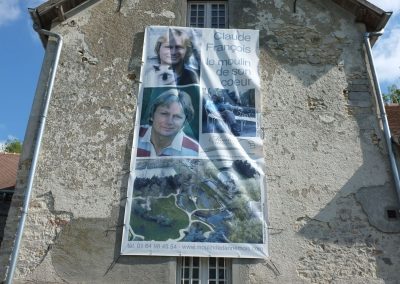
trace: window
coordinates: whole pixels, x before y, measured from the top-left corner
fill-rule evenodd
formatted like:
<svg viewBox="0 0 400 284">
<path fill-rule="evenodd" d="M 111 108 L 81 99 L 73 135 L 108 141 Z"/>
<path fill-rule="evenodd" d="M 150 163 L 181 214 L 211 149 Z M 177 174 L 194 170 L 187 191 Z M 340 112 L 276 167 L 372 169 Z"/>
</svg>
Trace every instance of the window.
<svg viewBox="0 0 400 284">
<path fill-rule="evenodd" d="M 4 190 L 0 190 L 0 246 L 1 244 L 3 239 L 4 231 L 8 214 L 14 190 L 6 189 L 2 189 Z"/>
<path fill-rule="evenodd" d="M 177 276 L 177 283 L 182 284 L 227 284 L 231 283 L 231 263 L 229 259 L 225 258 L 211 258 L 189 257 L 178 257 Z M 227 1 L 188 1 L 188 7 L 187 26 L 191 27 L 206 28 L 228 28 L 228 24 Z"/>
<path fill-rule="evenodd" d="M 189 27 L 210 28 L 228 28 L 227 5 L 226 1 L 204 1 L 200 2 L 190 1 L 188 3 L 188 18 L 187 22 Z"/>
<path fill-rule="evenodd" d="M 13 191 L 9 190 L 0 190 L 0 203 L 11 203 L 12 198 L 13 194 Z"/>
<path fill-rule="evenodd" d="M 177 283 L 182 284 L 227 284 L 231 283 L 231 265 L 229 259 L 223 258 L 211 258 L 189 257 L 182 257 L 178 259 Z"/>
</svg>

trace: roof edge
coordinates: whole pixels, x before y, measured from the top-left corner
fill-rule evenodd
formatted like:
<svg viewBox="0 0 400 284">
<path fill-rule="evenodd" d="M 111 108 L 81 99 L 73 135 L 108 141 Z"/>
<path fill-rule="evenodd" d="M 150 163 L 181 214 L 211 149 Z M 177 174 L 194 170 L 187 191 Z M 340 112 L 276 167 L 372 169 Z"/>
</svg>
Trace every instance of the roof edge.
<svg viewBox="0 0 400 284">
<path fill-rule="evenodd" d="M 50 0 L 34 8 L 30 8 L 28 9 L 34 24 L 34 29 L 37 31 L 41 29 L 50 30 L 54 24 L 60 23 L 73 15 L 99 1 L 101 0 Z M 365 24 L 367 32 L 375 32 L 380 31 L 385 27 L 393 12 L 387 12 L 371 3 L 366 0 L 331 0 L 339 6 L 348 11 L 355 16 L 356 22 L 360 22 Z M 47 45 L 47 36 L 39 34 L 41 40 L 44 47 Z M 371 38 L 371 46 L 375 43 L 378 37 L 373 35 Z"/>
<path fill-rule="evenodd" d="M 355 21 L 361 23 L 365 23 L 366 31 L 372 33 L 382 31 L 391 17 L 392 13 L 391 11 L 385 11 L 382 9 L 366 0 L 330 0 L 332 1 L 355 16 Z M 370 39 L 371 45 L 375 43 L 379 36 L 380 35 L 372 35 Z"/>
<path fill-rule="evenodd" d="M 34 8 L 27 8 L 33 22 L 33 29 L 37 32 L 42 29 L 46 30 L 50 30 L 54 25 L 62 22 L 90 6 L 101 0 L 50 0 Z M 48 36 L 38 33 L 41 40 L 44 48 L 45 48 L 47 44 Z"/>
</svg>

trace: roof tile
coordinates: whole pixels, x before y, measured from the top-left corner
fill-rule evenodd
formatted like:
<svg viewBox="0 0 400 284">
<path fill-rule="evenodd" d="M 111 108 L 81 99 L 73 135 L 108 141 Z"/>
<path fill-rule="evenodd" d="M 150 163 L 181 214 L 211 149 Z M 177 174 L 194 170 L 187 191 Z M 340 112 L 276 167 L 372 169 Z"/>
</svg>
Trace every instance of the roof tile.
<svg viewBox="0 0 400 284">
<path fill-rule="evenodd" d="M 16 178 L 18 166 L 20 155 L 18 154 L 4 153 L 0 153 L 0 189 L 10 188 L 11 187 L 15 187 L 16 183 Z"/>
</svg>

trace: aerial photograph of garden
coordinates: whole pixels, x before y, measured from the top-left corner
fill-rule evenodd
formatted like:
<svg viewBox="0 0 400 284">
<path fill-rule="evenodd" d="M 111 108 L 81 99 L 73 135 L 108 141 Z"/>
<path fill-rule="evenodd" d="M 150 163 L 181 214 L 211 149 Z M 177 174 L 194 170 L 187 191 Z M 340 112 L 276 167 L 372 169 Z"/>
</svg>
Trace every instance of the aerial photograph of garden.
<svg viewBox="0 0 400 284">
<path fill-rule="evenodd" d="M 129 237 L 129 241 L 169 241 L 192 242 L 231 243 L 250 243 L 259 244 L 263 243 L 263 233 L 264 219 L 263 215 L 262 176 L 251 164 L 244 160 L 217 160 L 149 159 L 136 162 L 136 175 L 133 185 Z"/>
</svg>

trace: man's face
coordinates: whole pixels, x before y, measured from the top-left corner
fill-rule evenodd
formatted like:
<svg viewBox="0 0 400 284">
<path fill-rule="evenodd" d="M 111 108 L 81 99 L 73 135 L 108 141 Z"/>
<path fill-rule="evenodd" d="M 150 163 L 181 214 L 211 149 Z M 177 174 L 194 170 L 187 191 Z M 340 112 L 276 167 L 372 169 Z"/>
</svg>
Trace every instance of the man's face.
<svg viewBox="0 0 400 284">
<path fill-rule="evenodd" d="M 181 104 L 177 102 L 173 102 L 168 106 L 158 106 L 155 111 L 153 115 L 153 124 L 152 122 L 153 133 L 160 136 L 174 138 L 175 136 L 182 128 L 186 118 Z"/>
<path fill-rule="evenodd" d="M 183 63 L 185 55 L 186 55 L 187 49 L 185 46 L 183 37 L 177 36 L 170 36 L 169 41 L 167 41 L 161 44 L 160 48 L 159 53 L 161 64 L 176 65 Z"/>
</svg>

